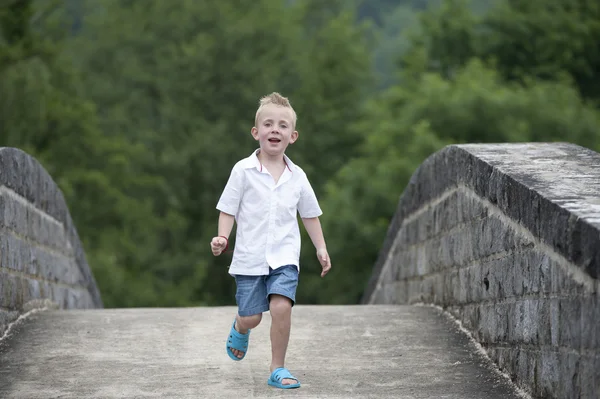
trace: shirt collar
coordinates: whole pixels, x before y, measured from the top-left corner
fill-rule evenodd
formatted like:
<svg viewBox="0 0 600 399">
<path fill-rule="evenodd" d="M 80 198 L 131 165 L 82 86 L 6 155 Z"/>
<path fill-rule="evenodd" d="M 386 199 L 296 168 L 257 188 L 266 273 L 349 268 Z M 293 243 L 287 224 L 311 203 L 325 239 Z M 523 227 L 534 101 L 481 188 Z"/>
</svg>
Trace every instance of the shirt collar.
<svg viewBox="0 0 600 399">
<path fill-rule="evenodd" d="M 262 172 L 263 168 L 261 163 L 257 156 L 260 149 L 256 149 L 245 161 L 244 164 L 244 168 L 248 169 L 251 168 L 255 168 L 261 172 Z M 287 155 L 283 154 L 284 161 L 286 164 L 288 170 L 293 173 L 293 169 L 295 165 L 292 162 Z"/>
</svg>

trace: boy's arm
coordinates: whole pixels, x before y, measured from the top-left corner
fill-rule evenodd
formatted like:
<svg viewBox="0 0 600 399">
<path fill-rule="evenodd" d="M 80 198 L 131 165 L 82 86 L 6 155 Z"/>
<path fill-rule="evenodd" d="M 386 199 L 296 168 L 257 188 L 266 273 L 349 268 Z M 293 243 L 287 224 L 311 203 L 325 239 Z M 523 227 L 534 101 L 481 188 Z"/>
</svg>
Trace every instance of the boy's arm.
<svg viewBox="0 0 600 399">
<path fill-rule="evenodd" d="M 233 227 L 235 220 L 235 216 L 222 212 L 220 212 L 218 223 L 218 235 L 226 237 L 228 239 Z"/>
<path fill-rule="evenodd" d="M 213 238 L 211 242 L 211 248 L 213 255 L 217 256 L 227 249 L 228 245 L 228 239 L 234 224 L 235 220 L 235 216 L 220 211 L 218 223 L 218 236 Z"/>
<path fill-rule="evenodd" d="M 321 226 L 320 221 L 318 217 L 312 218 L 302 218 L 303 223 L 317 251 L 317 256 L 322 267 L 321 277 L 324 277 L 328 273 L 331 268 L 331 262 L 327 250 L 326 245 Z"/>
<path fill-rule="evenodd" d="M 210 244 L 213 255 L 217 256 L 223 253 L 228 248 L 228 239 L 234 224 L 235 219 L 234 215 L 237 213 L 242 196 L 242 192 L 244 184 L 243 182 L 244 178 L 243 173 L 240 169 L 240 162 L 234 166 L 231 172 L 229 178 L 222 194 L 217 204 L 217 208 L 220 212 L 218 222 L 218 235 L 212 239 Z"/>
</svg>

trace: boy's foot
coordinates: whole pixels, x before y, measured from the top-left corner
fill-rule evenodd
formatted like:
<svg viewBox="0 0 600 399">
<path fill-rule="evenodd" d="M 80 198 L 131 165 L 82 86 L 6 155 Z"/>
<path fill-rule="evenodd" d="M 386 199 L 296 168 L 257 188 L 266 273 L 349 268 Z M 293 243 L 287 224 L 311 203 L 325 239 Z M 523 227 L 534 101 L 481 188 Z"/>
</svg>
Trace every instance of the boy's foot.
<svg viewBox="0 0 600 399">
<path fill-rule="evenodd" d="M 245 334 L 239 332 L 236 327 L 236 322 L 234 319 L 227 341 L 226 347 L 228 356 L 233 360 L 239 361 L 244 358 L 248 348 L 248 342 L 249 338 L 250 330 L 247 330 Z"/>
<path fill-rule="evenodd" d="M 245 352 L 234 348 L 230 348 L 230 349 L 234 356 L 241 359 L 244 356 Z M 239 328 L 236 322 L 234 325 L 234 329 L 241 334 L 246 335 L 248 332 L 248 330 L 244 331 L 243 333 Z"/>
<path fill-rule="evenodd" d="M 234 356 L 241 359 L 244 355 L 245 352 L 240 351 L 232 348 L 230 348 L 230 349 Z"/>
<path fill-rule="evenodd" d="M 286 389 L 299 388 L 301 385 L 298 379 L 295 378 L 289 371 L 289 370 L 283 367 L 279 367 L 274 369 L 268 381 L 268 385 L 273 386 L 279 388 Z"/>
</svg>

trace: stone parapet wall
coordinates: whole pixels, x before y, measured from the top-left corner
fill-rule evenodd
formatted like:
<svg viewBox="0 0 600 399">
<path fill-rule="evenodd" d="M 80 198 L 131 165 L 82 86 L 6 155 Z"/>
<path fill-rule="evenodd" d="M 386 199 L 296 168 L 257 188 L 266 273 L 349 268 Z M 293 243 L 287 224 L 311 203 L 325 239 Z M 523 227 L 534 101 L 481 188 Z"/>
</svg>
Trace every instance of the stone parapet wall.
<svg viewBox="0 0 600 399">
<path fill-rule="evenodd" d="M 0 148 L 0 337 L 4 333 L 8 325 L 22 313 L 34 307 L 49 303 L 61 309 L 103 307 L 100 295 L 62 194 L 50 176 L 37 161 L 22 151 L 12 148 Z"/>
<path fill-rule="evenodd" d="M 367 303 L 423 303 L 439 305 L 454 315 L 486 350 L 491 359 L 521 387 L 540 398 L 600 398 L 600 304 L 598 299 L 600 262 L 600 154 L 569 144 L 500 144 L 450 146 L 431 156 L 415 173 L 401 199 L 363 301 Z"/>
</svg>

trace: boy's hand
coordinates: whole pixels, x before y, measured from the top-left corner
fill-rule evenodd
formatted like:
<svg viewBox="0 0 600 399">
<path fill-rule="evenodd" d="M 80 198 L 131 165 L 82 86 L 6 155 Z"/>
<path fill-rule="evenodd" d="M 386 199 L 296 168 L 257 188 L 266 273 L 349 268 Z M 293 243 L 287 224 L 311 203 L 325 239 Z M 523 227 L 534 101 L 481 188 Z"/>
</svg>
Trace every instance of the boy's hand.
<svg viewBox="0 0 600 399">
<path fill-rule="evenodd" d="M 322 270 L 321 277 L 323 277 L 330 271 L 331 267 L 331 263 L 329 255 L 326 248 L 321 248 L 317 250 L 317 256 L 320 263 L 322 267 Z"/>
<path fill-rule="evenodd" d="M 218 256 L 224 251 L 227 246 L 227 241 L 225 238 L 221 237 L 214 237 L 210 243 L 212 252 L 214 256 Z"/>
</svg>

